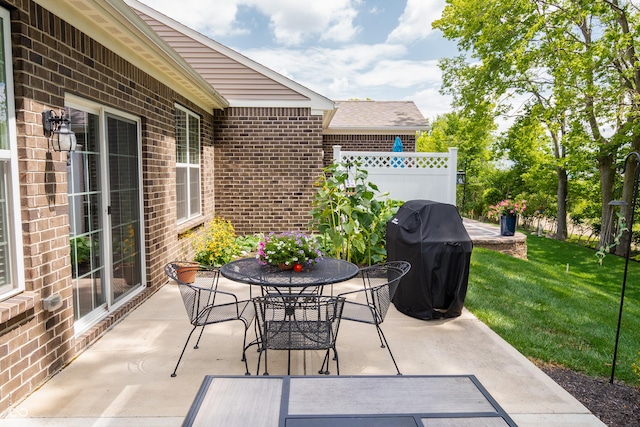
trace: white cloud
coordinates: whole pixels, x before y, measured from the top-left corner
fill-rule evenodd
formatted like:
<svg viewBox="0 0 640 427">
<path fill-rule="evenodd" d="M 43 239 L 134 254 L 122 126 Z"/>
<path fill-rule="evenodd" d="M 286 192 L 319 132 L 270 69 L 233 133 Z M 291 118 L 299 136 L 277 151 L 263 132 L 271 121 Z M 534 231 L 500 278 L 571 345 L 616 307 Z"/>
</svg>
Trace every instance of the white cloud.
<svg viewBox="0 0 640 427">
<path fill-rule="evenodd" d="M 240 34 L 249 32 L 243 28 L 246 23 L 237 23 L 238 7 L 243 6 L 252 8 L 269 18 L 271 30 L 277 43 L 288 46 L 295 46 L 309 40 L 317 39 L 343 42 L 352 40 L 358 31 L 353 22 L 357 15 L 351 0 L 324 0 L 320 2 L 310 2 L 295 0 L 226 0 L 216 2 L 214 8 L 199 0 L 141 0 L 142 2 L 181 23 L 200 32 L 216 37 Z"/>
<path fill-rule="evenodd" d="M 414 101 L 416 105 L 423 115 L 431 122 L 438 116 L 450 111 L 451 111 L 451 97 L 447 95 L 443 95 L 439 93 L 439 89 L 437 87 L 433 88 L 428 88 L 410 95 L 405 99 Z"/>
<path fill-rule="evenodd" d="M 358 31 L 353 25 L 353 21 L 357 14 L 356 10 L 352 7 L 350 0 L 324 0 L 320 2 L 309 2 L 297 0 L 237 0 L 240 3 L 252 6 L 270 19 L 270 25 L 277 42 L 284 45 L 295 46 L 313 38 L 318 38 L 326 40 L 345 41 L 351 40 Z"/>
<path fill-rule="evenodd" d="M 355 45 L 339 49 L 276 49 L 272 50 L 260 49 L 244 52 L 252 59 L 331 99 L 337 100 L 355 98 L 368 98 L 383 100 L 413 99 L 405 94 L 416 93 L 418 88 L 431 88 L 426 92 L 417 92 L 421 96 L 428 93 L 432 99 L 434 94 L 441 96 L 437 93 L 441 80 L 441 71 L 436 61 L 404 59 L 406 48 L 400 45 L 382 44 L 378 45 Z M 436 105 L 427 101 L 425 105 L 437 106 L 449 110 L 447 98 Z"/>
<path fill-rule="evenodd" d="M 406 88 L 418 85 L 432 85 L 440 83 L 441 75 L 441 71 L 438 67 L 437 61 L 388 60 L 383 60 L 375 64 L 372 69 L 361 74 L 357 80 L 363 86 L 384 86 Z"/>
<path fill-rule="evenodd" d="M 236 19 L 238 1 L 223 1 L 217 2 L 215 8 L 209 7 L 200 0 L 180 0 L 178 4 L 173 0 L 139 0 L 150 7 L 179 22 L 195 30 L 212 37 L 242 33 L 246 31 L 236 27 L 235 17 Z"/>
<path fill-rule="evenodd" d="M 427 38 L 433 31 L 431 24 L 434 20 L 439 19 L 445 6 L 445 0 L 408 0 L 402 16 L 399 19 L 399 24 L 389 35 L 387 41 L 392 42 L 410 42 Z"/>
</svg>

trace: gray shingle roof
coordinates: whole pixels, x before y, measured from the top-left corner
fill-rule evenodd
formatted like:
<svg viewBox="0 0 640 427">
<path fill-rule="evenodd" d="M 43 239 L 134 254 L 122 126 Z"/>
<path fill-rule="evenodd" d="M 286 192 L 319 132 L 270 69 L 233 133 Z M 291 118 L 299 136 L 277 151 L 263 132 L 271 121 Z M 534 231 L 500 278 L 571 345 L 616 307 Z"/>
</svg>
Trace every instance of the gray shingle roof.
<svg viewBox="0 0 640 427">
<path fill-rule="evenodd" d="M 393 130 L 410 130 L 414 131 L 427 129 L 428 125 L 426 120 L 413 101 L 336 101 L 337 108 L 327 128 L 334 131 L 345 129 L 353 130 L 360 129 L 370 129 L 379 131 L 384 129 Z"/>
</svg>

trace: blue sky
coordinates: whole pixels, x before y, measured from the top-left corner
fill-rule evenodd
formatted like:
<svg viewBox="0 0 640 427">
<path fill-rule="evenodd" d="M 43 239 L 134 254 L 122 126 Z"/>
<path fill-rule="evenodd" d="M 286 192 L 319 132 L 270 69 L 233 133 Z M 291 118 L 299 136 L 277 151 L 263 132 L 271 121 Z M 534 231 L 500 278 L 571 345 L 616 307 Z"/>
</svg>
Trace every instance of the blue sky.
<svg viewBox="0 0 640 427">
<path fill-rule="evenodd" d="M 388 100 L 413 100 L 425 117 L 431 119 L 450 110 L 450 99 L 439 94 L 442 79 L 437 59 L 457 55 L 455 43 L 445 40 L 440 32 L 431 30 L 431 22 L 440 17 L 446 0 L 327 0 L 310 2 L 299 0 L 221 0 L 205 2 L 201 0 L 140 0 L 147 5 L 289 78 L 333 100 L 359 99 Z"/>
</svg>

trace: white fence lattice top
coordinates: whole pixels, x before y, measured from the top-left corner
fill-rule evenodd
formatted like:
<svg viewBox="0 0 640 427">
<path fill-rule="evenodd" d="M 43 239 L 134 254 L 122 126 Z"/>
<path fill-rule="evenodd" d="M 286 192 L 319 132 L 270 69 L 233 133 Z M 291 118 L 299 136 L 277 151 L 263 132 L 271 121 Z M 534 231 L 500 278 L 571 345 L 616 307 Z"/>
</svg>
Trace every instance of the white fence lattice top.
<svg viewBox="0 0 640 427">
<path fill-rule="evenodd" d="M 400 153 L 378 152 L 344 152 L 341 153 L 341 161 L 360 164 L 363 168 L 405 168 L 428 169 L 447 169 L 449 166 L 450 153 L 426 153 L 404 152 Z"/>
</svg>

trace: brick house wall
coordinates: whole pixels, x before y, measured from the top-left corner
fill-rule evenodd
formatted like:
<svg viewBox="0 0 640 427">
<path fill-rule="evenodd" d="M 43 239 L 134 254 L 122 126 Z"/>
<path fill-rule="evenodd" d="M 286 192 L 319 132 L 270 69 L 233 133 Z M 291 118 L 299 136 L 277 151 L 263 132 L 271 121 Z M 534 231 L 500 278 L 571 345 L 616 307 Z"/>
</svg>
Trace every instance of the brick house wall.
<svg viewBox="0 0 640 427">
<path fill-rule="evenodd" d="M 216 185 L 215 204 L 216 214 L 231 221 L 239 235 L 252 233 L 306 230 L 310 219 L 311 201 L 315 191 L 313 185 L 322 170 L 322 116 L 313 116 L 308 108 L 230 108 L 215 113 L 215 159 L 214 164 Z"/>
<path fill-rule="evenodd" d="M 202 150 L 203 162 L 212 162 L 214 152 L 213 137 L 213 116 L 98 43 L 31 0 L 9 0 L 15 9 L 11 10 L 12 51 L 14 67 L 15 97 L 20 184 L 20 196 L 25 268 L 25 292 L 0 303 L 0 414 L 32 391 L 71 360 L 112 325 L 147 298 L 166 282 L 162 267 L 178 253 L 175 183 L 174 103 L 180 103 L 201 116 Z M 42 131 L 41 112 L 46 109 L 62 110 L 67 92 L 141 117 L 144 212 L 143 216 L 146 238 L 146 290 L 129 301 L 82 335 L 74 337 L 69 238 L 69 214 L 65 162 L 66 154 L 51 152 Z M 40 299 L 59 291 L 64 298 L 63 308 L 51 313 L 42 310 Z M 214 172 L 203 167 L 202 178 L 204 194 L 213 194 Z M 212 215 L 213 199 L 203 197 L 204 213 Z M 314 155 L 317 161 L 320 147 Z"/>
<path fill-rule="evenodd" d="M 395 140 L 395 136 L 400 136 L 403 146 L 404 151 L 414 152 L 416 147 L 415 139 L 415 135 L 402 135 L 392 134 L 384 135 L 372 134 L 368 135 L 350 134 L 327 134 L 323 136 L 323 148 L 324 152 L 323 165 L 327 167 L 333 160 L 333 145 L 340 145 L 342 151 L 378 151 L 382 152 L 391 151 Z"/>
</svg>

